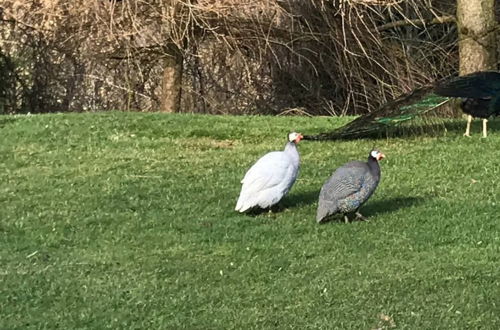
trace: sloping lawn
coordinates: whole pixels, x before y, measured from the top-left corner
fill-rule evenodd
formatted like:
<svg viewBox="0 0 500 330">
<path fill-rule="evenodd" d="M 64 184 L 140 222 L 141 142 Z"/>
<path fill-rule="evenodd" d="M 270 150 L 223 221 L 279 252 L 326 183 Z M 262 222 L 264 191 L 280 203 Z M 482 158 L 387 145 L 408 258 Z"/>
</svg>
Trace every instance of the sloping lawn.
<svg viewBox="0 0 500 330">
<path fill-rule="evenodd" d="M 240 188 L 240 179 L 256 159 L 269 151 L 282 149 L 289 130 L 310 134 L 327 131 L 350 119 L 290 117 L 234 117 L 124 113 L 100 114 L 63 114 L 0 118 L 0 329 L 447 329 L 500 329 L 500 128 L 492 126 L 488 139 L 480 139 L 479 126 L 473 126 L 473 138 L 464 138 L 461 131 L 450 131 L 437 138 L 422 137 L 340 142 L 300 142 L 302 169 L 294 188 L 282 202 L 283 211 L 252 216 L 233 212 Z M 382 180 L 376 193 L 362 209 L 369 222 L 315 224 L 318 190 L 333 170 L 349 160 L 365 159 L 374 145 L 388 156 L 382 162 Z"/>
</svg>

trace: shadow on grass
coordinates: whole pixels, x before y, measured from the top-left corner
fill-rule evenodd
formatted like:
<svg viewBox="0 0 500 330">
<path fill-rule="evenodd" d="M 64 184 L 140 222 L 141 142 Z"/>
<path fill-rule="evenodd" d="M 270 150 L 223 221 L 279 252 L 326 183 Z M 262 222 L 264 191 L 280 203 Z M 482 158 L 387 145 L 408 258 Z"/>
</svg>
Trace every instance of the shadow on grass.
<svg viewBox="0 0 500 330">
<path fill-rule="evenodd" d="M 372 217 L 386 213 L 390 213 L 398 211 L 398 210 L 421 204 L 432 197 L 414 196 L 402 196 L 393 198 L 371 202 L 361 207 L 360 212 L 364 216 L 369 220 Z M 321 222 L 323 224 L 331 222 L 344 223 L 344 218 L 342 214 L 336 214 Z M 362 221 L 360 220 L 354 219 L 353 213 L 349 215 L 350 222 L 355 221 Z"/>
<path fill-rule="evenodd" d="M 400 209 L 406 208 L 424 203 L 424 202 L 432 197 L 414 196 L 401 196 L 397 197 L 368 203 L 360 209 L 360 212 L 367 217 L 371 217 L 386 213 L 390 213 L 398 211 Z M 249 211 L 247 215 L 255 217 L 270 212 L 275 213 L 279 213 L 285 210 L 303 205 L 311 204 L 318 201 L 319 191 L 315 190 L 292 194 L 286 197 L 276 205 L 270 208 L 264 209 L 256 208 Z M 337 219 L 344 219 L 340 215 L 332 217 L 332 220 Z"/>
<path fill-rule="evenodd" d="M 310 191 L 302 191 L 304 192 L 293 193 L 289 195 L 282 201 L 283 207 L 288 208 L 296 207 L 302 205 L 306 205 L 311 204 L 317 201 L 319 196 L 319 190 L 312 190 Z"/>
<path fill-rule="evenodd" d="M 362 122 L 354 128 L 354 124 L 344 126 L 332 131 L 309 136 L 304 136 L 304 140 L 344 140 L 367 139 L 394 138 L 405 138 L 421 136 L 431 137 L 436 136 L 442 136 L 447 133 L 454 135 L 462 135 L 465 131 L 466 119 L 442 119 L 440 123 L 438 118 L 438 122 L 419 124 L 403 125 L 391 127 L 380 126 L 371 126 L 367 123 L 365 127 Z M 495 132 L 500 132 L 500 120 L 492 118 L 488 122 L 488 131 Z M 477 134 L 482 133 L 482 120 L 476 118 L 472 123 L 471 132 Z"/>
<path fill-rule="evenodd" d="M 316 190 L 312 190 L 312 191 L 293 193 L 284 197 L 279 203 L 275 205 L 270 208 L 265 209 L 255 208 L 245 213 L 250 216 L 258 216 L 270 212 L 275 213 L 279 213 L 285 210 L 303 205 L 307 205 L 317 201 L 320 192 Z"/>
<path fill-rule="evenodd" d="M 0 128 L 2 128 L 8 125 L 9 124 L 11 124 L 18 120 L 18 118 L 16 118 L 6 115 L 2 115 L 4 116 L 0 116 Z"/>
<path fill-rule="evenodd" d="M 368 203 L 359 210 L 364 216 L 370 217 L 386 213 L 392 213 L 398 211 L 399 209 L 410 208 L 408 207 L 419 205 L 423 203 L 432 197 L 414 196 L 402 196 L 383 200 L 379 200 L 374 202 Z"/>
</svg>

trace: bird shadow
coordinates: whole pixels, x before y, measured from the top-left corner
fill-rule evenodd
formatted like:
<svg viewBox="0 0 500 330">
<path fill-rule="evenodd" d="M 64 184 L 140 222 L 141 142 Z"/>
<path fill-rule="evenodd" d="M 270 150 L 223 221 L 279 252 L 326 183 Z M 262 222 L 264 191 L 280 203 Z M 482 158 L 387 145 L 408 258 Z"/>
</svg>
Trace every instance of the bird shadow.
<svg viewBox="0 0 500 330">
<path fill-rule="evenodd" d="M 283 207 L 287 208 L 296 207 L 302 205 L 308 205 L 313 203 L 317 201 L 319 196 L 319 190 L 313 190 L 309 191 L 303 191 L 295 193 L 288 195 L 288 197 L 284 199 L 282 203 Z"/>
<path fill-rule="evenodd" d="M 422 204 L 432 197 L 418 196 L 399 196 L 397 197 L 370 202 L 361 208 L 360 212 L 367 217 L 371 217 L 386 213 L 392 213 L 401 209 Z M 318 201 L 319 191 L 313 190 L 296 193 L 291 195 L 272 207 L 265 209 L 261 209 L 257 208 L 249 211 L 247 215 L 256 217 L 265 213 L 279 213 L 287 209 L 297 207 L 303 205 L 308 205 Z M 344 218 L 339 215 L 339 220 Z M 333 217 L 332 220 L 337 217 Z"/>
<path fill-rule="evenodd" d="M 361 207 L 360 211 L 369 221 L 371 217 L 387 213 L 392 213 L 405 208 L 422 204 L 429 198 L 422 196 L 401 196 L 393 198 L 371 202 Z M 322 222 L 322 224 L 330 222 L 343 222 L 344 218 L 342 214 L 337 214 Z M 350 222 L 355 221 L 362 221 L 358 220 L 351 214 L 349 216 Z"/>
<path fill-rule="evenodd" d="M 368 139 L 393 138 L 406 138 L 420 136 L 434 137 L 448 134 L 455 135 L 462 135 L 465 131 L 466 121 L 457 118 L 450 120 L 445 119 L 441 122 L 428 122 L 420 124 L 402 125 L 392 127 L 388 127 L 382 130 L 381 129 L 354 131 L 350 133 L 342 133 L 342 127 L 332 131 L 313 135 L 305 135 L 303 140 L 345 140 Z M 488 121 L 488 132 L 496 132 L 500 131 L 500 119 L 491 117 Z M 482 130 L 482 121 L 479 117 L 472 121 L 471 128 L 471 134 L 481 134 Z"/>
<path fill-rule="evenodd" d="M 310 191 L 300 192 L 291 194 L 287 196 L 281 201 L 277 204 L 269 208 L 263 209 L 259 208 L 255 208 L 247 212 L 247 215 L 255 217 L 267 213 L 279 213 L 287 209 L 296 207 L 302 205 L 306 205 L 311 204 L 317 200 L 319 195 L 319 191 L 315 190 Z"/>
<path fill-rule="evenodd" d="M 431 197 L 419 196 L 399 196 L 397 197 L 382 200 L 378 200 L 367 204 L 361 208 L 361 212 L 366 216 L 374 216 L 386 213 L 392 213 L 402 209 L 422 204 Z"/>
</svg>

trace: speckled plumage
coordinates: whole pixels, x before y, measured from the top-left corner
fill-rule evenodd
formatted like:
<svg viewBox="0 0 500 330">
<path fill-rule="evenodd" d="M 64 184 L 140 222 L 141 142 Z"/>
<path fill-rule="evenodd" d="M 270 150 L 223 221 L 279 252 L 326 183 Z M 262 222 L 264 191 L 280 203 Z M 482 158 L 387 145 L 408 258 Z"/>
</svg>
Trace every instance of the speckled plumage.
<svg viewBox="0 0 500 330">
<path fill-rule="evenodd" d="M 352 161 L 338 168 L 324 184 L 320 192 L 316 221 L 320 222 L 331 215 L 339 213 L 345 214 L 355 212 L 359 209 L 364 202 L 366 202 L 376 189 L 380 180 L 380 168 L 377 160 L 370 155 L 368 162 Z"/>
</svg>

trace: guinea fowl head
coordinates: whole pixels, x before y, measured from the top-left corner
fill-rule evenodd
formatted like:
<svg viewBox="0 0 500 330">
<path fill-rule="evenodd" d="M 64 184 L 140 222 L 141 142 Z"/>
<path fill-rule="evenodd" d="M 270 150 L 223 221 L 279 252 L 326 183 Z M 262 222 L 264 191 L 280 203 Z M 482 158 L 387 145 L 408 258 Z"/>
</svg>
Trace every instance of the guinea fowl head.
<svg viewBox="0 0 500 330">
<path fill-rule="evenodd" d="M 289 142 L 292 142 L 296 144 L 300 142 L 301 139 L 303 139 L 303 137 L 301 133 L 294 132 L 290 132 L 292 133 L 289 133 L 288 138 Z"/>
<path fill-rule="evenodd" d="M 369 158 L 372 158 L 378 161 L 384 158 L 386 156 L 383 153 L 378 150 L 375 149 L 371 151 L 370 154 Z"/>
</svg>

